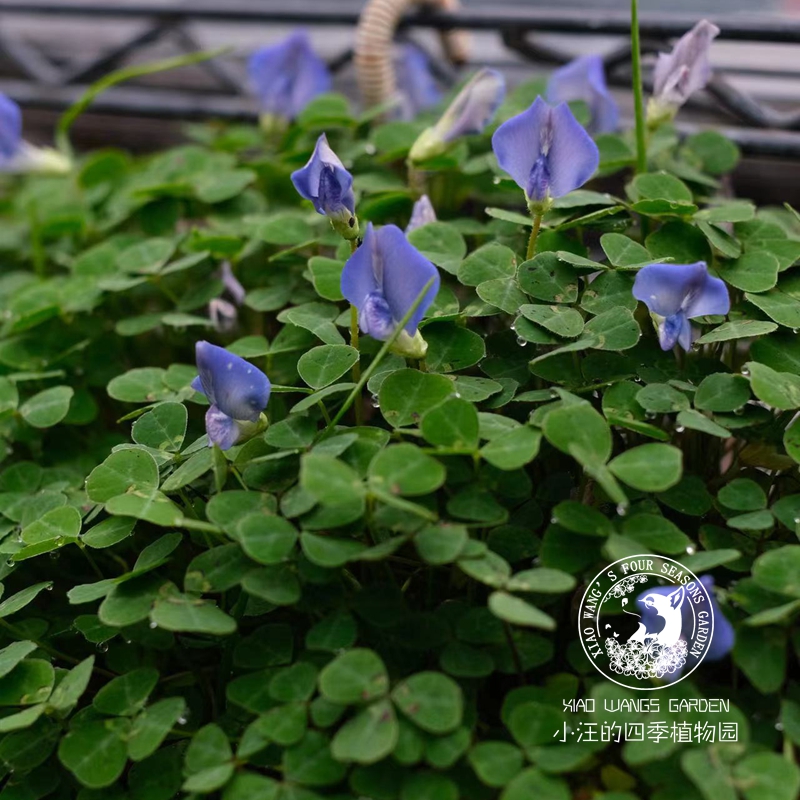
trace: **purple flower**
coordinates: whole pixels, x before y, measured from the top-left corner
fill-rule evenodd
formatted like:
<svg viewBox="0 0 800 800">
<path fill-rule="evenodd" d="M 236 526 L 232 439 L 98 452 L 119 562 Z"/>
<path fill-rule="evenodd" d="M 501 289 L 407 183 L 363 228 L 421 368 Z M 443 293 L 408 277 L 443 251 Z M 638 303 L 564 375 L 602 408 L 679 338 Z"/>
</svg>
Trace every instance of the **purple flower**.
<svg viewBox="0 0 800 800">
<path fill-rule="evenodd" d="M 692 343 L 692 328 L 689 319 L 709 315 L 726 315 L 730 309 L 730 300 L 727 287 L 721 279 L 710 276 L 704 261 L 688 265 L 668 264 L 654 264 L 646 266 L 637 273 L 633 289 L 633 296 L 646 304 L 657 325 L 659 340 L 662 350 L 670 350 L 677 342 L 685 350 L 689 350 Z"/>
<path fill-rule="evenodd" d="M 277 44 L 261 48 L 252 54 L 248 62 L 248 76 L 265 113 L 291 120 L 298 116 L 309 102 L 318 95 L 331 90 L 331 78 L 327 66 L 313 50 L 306 32 L 301 30 L 295 32 Z"/>
<path fill-rule="evenodd" d="M 583 101 L 588 105 L 591 115 L 591 120 L 587 128 L 592 134 L 612 132 L 617 129 L 619 118 L 619 108 L 607 88 L 603 59 L 597 55 L 589 55 L 574 60 L 552 73 L 547 89 L 548 102 L 555 105 L 562 102 Z"/>
<path fill-rule="evenodd" d="M 565 102 L 553 108 L 539 96 L 529 109 L 503 123 L 492 136 L 492 145 L 499 164 L 524 191 L 532 212 L 541 213 L 550 206 L 552 198 L 558 198 L 582 186 L 594 173 L 599 163 L 599 150 L 587 132 L 577 121 Z"/>
<path fill-rule="evenodd" d="M 220 278 L 226 291 L 228 292 L 236 305 L 239 306 L 243 303 L 246 295 L 246 291 L 233 272 L 230 262 L 226 261 L 221 263 L 220 272 Z"/>
<path fill-rule="evenodd" d="M 706 575 L 699 579 L 709 596 L 713 617 L 713 634 L 705 656 L 708 661 L 719 661 L 733 649 L 735 635 L 733 627 L 718 607 L 713 592 L 714 580 L 712 576 Z M 663 620 L 659 620 L 658 611 L 654 604 L 644 601 L 648 595 L 655 594 L 667 597 L 675 591 L 675 586 L 663 586 L 649 589 L 638 595 L 636 600 L 637 608 L 641 610 L 641 620 L 648 632 L 653 632 L 663 625 Z M 683 630 L 691 630 L 693 623 L 693 616 L 689 602 L 684 601 L 681 611 Z M 677 680 L 682 672 L 682 667 L 664 676 L 665 680 L 671 682 Z"/>
<path fill-rule="evenodd" d="M 406 234 L 417 228 L 437 220 L 437 216 L 430 200 L 427 195 L 422 195 L 414 204 L 409 222 L 405 230 Z"/>
<path fill-rule="evenodd" d="M 42 148 L 31 145 L 22 138 L 22 116 L 18 104 L 4 94 L 0 92 L 0 172 L 14 173 L 31 172 L 58 173 L 68 172 L 72 166 L 70 160 L 61 153 L 51 148 Z"/>
<path fill-rule="evenodd" d="M 440 154 L 446 150 L 448 144 L 462 136 L 481 133 L 485 127 L 493 118 L 505 95 L 505 81 L 501 73 L 484 67 L 476 73 L 461 90 L 449 106 L 436 125 L 423 131 L 410 150 L 408 159 L 412 162 L 420 162 Z"/>
<path fill-rule="evenodd" d="M 355 238 L 358 234 L 357 221 L 355 217 L 355 202 L 352 188 L 353 178 L 329 145 L 325 133 L 319 136 L 312 156 L 304 167 L 292 173 L 291 178 L 296 189 L 303 198 L 312 201 L 317 212 L 328 216 L 336 229 L 346 238 Z"/>
<path fill-rule="evenodd" d="M 435 266 L 410 244 L 400 229 L 393 225 L 387 225 L 376 231 L 369 222 L 362 244 L 345 264 L 341 278 L 342 295 L 358 310 L 359 325 L 363 333 L 384 341 L 390 338 L 427 283 L 434 278 L 433 283 L 411 316 L 395 342 L 395 351 L 410 358 L 424 358 L 427 346 L 417 329 L 426 311 L 434 300 L 439 288 L 439 274 Z"/>
<path fill-rule="evenodd" d="M 711 75 L 709 52 L 712 40 L 720 33 L 719 28 L 707 20 L 701 20 L 677 42 L 670 54 L 659 53 L 653 76 L 653 96 L 648 107 L 648 119 L 652 122 L 671 117 L 679 107 L 683 105 L 692 94 L 705 86 Z"/>
<path fill-rule="evenodd" d="M 250 363 L 222 348 L 200 340 L 196 345 L 196 361 L 199 373 L 191 385 L 194 390 L 205 395 L 211 404 L 206 414 L 206 429 L 210 442 L 225 450 L 262 430 L 267 421 L 262 414 L 269 400 L 271 385 L 266 375 Z"/>
<path fill-rule="evenodd" d="M 406 43 L 402 47 L 400 56 L 397 60 L 396 68 L 398 88 L 400 99 L 400 116 L 404 119 L 413 119 L 418 113 L 435 105 L 441 100 L 442 96 L 431 70 L 428 56 L 417 46 L 411 43 Z"/>
</svg>

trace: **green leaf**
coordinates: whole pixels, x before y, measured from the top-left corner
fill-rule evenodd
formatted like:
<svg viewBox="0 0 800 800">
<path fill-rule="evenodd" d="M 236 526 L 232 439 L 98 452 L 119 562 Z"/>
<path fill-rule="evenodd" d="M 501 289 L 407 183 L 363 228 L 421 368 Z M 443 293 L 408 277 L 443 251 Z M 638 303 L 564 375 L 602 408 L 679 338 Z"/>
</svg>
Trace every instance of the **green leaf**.
<svg viewBox="0 0 800 800">
<path fill-rule="evenodd" d="M 446 475 L 444 467 L 434 458 L 422 452 L 417 446 L 410 443 L 402 443 L 390 446 L 380 451 L 370 463 L 368 475 L 371 486 L 393 495 L 408 496 L 417 496 L 429 494 L 439 488 L 444 482 Z"/>
<path fill-rule="evenodd" d="M 577 337 L 583 329 L 584 325 L 583 318 L 579 312 L 572 308 L 557 306 L 537 305 L 525 304 L 518 309 L 526 318 L 561 337 L 572 338 Z"/>
<path fill-rule="evenodd" d="M 286 559 L 293 550 L 298 538 L 298 533 L 292 524 L 287 520 L 281 517 L 252 514 L 240 521 L 236 528 L 236 539 L 247 556 L 258 563 L 268 565 L 280 563 Z"/>
<path fill-rule="evenodd" d="M 185 713 L 186 703 L 182 697 L 168 697 L 149 706 L 140 713 L 133 722 L 128 740 L 128 754 L 132 761 L 143 761 L 158 749 L 173 727 Z"/>
<path fill-rule="evenodd" d="M 442 222 L 431 222 L 410 232 L 408 236 L 408 241 L 437 266 L 454 275 L 458 272 L 462 260 L 466 254 L 467 248 L 464 238 L 453 225 Z"/>
<path fill-rule="evenodd" d="M 304 490 L 308 492 L 318 501 L 324 504 L 334 506 L 355 501 L 363 501 L 365 490 L 362 482 L 357 473 L 345 463 L 331 456 L 312 454 L 304 455 L 301 463 L 300 484 Z"/>
<path fill-rule="evenodd" d="M 604 418 L 588 404 L 581 403 L 555 409 L 545 417 L 543 428 L 544 435 L 552 445 L 571 456 L 584 466 L 593 466 L 604 464 L 610 455 L 612 449 L 611 432 Z"/>
<path fill-rule="evenodd" d="M 0 650 L 0 678 L 4 677 L 10 672 L 28 655 L 32 652 L 37 649 L 36 643 L 28 641 L 20 641 L 18 642 L 13 642 Z"/>
<path fill-rule="evenodd" d="M 793 762 L 788 760 L 777 753 L 763 752 L 749 755 L 734 766 L 734 776 L 745 800 L 793 800 L 800 792 L 800 768 Z"/>
<path fill-rule="evenodd" d="M 428 732 L 439 735 L 450 732 L 461 724 L 463 713 L 463 696 L 459 685 L 450 678 L 439 672 L 420 672 L 409 677 L 396 686 L 392 693 L 392 699 L 399 710 L 419 727 Z"/>
<path fill-rule="evenodd" d="M 232 752 L 229 741 L 224 731 L 216 724 L 208 724 L 199 730 L 192 739 L 186 752 L 185 765 L 186 780 L 183 786 L 185 792 L 211 793 L 225 785 L 233 774 Z"/>
<path fill-rule="evenodd" d="M 81 540 L 85 545 L 97 549 L 102 549 L 118 543 L 131 535 L 136 521 L 132 519 L 109 517 L 91 528 L 81 536 Z"/>
<path fill-rule="evenodd" d="M 516 272 L 516 256 L 513 250 L 497 242 L 491 242 L 480 247 L 469 255 L 458 267 L 457 275 L 459 282 L 467 286 L 477 286 L 487 281 L 512 278 Z"/>
<path fill-rule="evenodd" d="M 305 530 L 301 535 L 301 545 L 304 554 L 312 563 L 325 568 L 333 568 L 340 567 L 349 561 L 358 558 L 367 548 L 364 544 L 356 540 L 324 535 L 314 534 Z"/>
<path fill-rule="evenodd" d="M 530 800 L 530 798 L 537 798 L 537 800 L 570 800 L 571 794 L 567 784 L 561 778 L 549 776 L 535 768 L 527 768 L 516 776 L 507 786 L 501 796 L 501 800 Z"/>
<path fill-rule="evenodd" d="M 585 335 L 597 338 L 598 342 L 590 345 L 596 349 L 620 351 L 632 348 L 637 344 L 641 336 L 640 328 L 631 311 L 621 306 L 618 306 L 602 313 L 587 322 L 584 328 Z"/>
<path fill-rule="evenodd" d="M 87 689 L 91 678 L 95 660 L 94 656 L 89 656 L 67 673 L 53 691 L 48 701 L 48 705 L 58 711 L 66 711 L 74 707 Z"/>
<path fill-rule="evenodd" d="M 581 308 L 590 313 L 596 315 L 605 313 L 619 307 L 627 309 L 631 311 L 635 310 L 638 302 L 632 293 L 634 280 L 632 276 L 620 272 L 612 271 L 601 274 L 590 283 L 583 292 L 581 299 Z"/>
<path fill-rule="evenodd" d="M 646 248 L 625 235 L 617 233 L 606 233 L 600 237 L 600 244 L 611 264 L 617 267 L 629 267 L 652 263 L 653 258 Z"/>
<path fill-rule="evenodd" d="M 133 517 L 166 527 L 174 527 L 179 525 L 184 517 L 179 507 L 159 491 L 143 491 L 138 490 L 114 497 L 106 502 L 106 509 L 110 514 Z"/>
<path fill-rule="evenodd" d="M 101 688 L 95 696 L 93 703 L 94 708 L 104 714 L 119 716 L 130 716 L 141 709 L 158 682 L 159 675 L 158 671 L 152 668 L 143 667 L 132 671 L 112 680 Z"/>
<path fill-rule="evenodd" d="M 308 731 L 304 738 L 296 745 L 285 750 L 283 756 L 283 768 L 285 780 L 308 786 L 326 786 L 338 783 L 344 776 L 346 772 L 346 766 L 334 760 L 330 752 L 330 743 L 328 737 L 318 731 Z"/>
<path fill-rule="evenodd" d="M 432 525 L 422 529 L 414 538 L 414 543 L 421 558 L 431 564 L 444 564 L 451 563 L 459 557 L 466 546 L 469 538 L 466 528 L 460 525 L 446 524 Z"/>
<path fill-rule="evenodd" d="M 546 252 L 538 255 L 532 259 L 521 264 L 518 271 L 518 278 L 521 289 L 527 294 L 537 299 L 552 303 L 572 303 L 576 301 L 578 296 L 578 285 L 577 274 L 573 268 L 560 260 L 555 253 Z"/>
<path fill-rule="evenodd" d="M 769 590 L 795 598 L 800 598 L 800 545 L 786 545 L 762 554 L 755 560 L 752 570 L 753 579 L 760 585 Z"/>
<path fill-rule="evenodd" d="M 549 630 L 555 630 L 556 624 L 554 619 L 531 604 L 522 599 L 502 591 L 496 591 L 491 594 L 488 601 L 488 606 L 493 614 L 504 621 L 512 624 Z"/>
<path fill-rule="evenodd" d="M 123 772 L 127 758 L 127 753 L 124 738 L 125 730 L 117 720 L 88 721 L 71 729 L 60 742 L 58 753 L 59 760 L 77 779 L 84 787 L 98 789 L 111 786 Z"/>
<path fill-rule="evenodd" d="M 720 503 L 730 509 L 738 511 L 753 511 L 767 508 L 767 497 L 764 491 L 755 481 L 745 478 L 738 478 L 733 480 L 721 489 L 717 496 Z"/>
<path fill-rule="evenodd" d="M 297 368 L 301 378 L 313 389 L 320 389 L 333 383 L 352 368 L 359 358 L 358 351 L 347 345 L 330 344 L 312 348 L 303 354 L 298 361 Z"/>
<path fill-rule="evenodd" d="M 695 394 L 694 401 L 696 408 L 714 412 L 734 411 L 747 403 L 750 398 L 750 388 L 746 379 L 741 376 L 722 373 L 715 373 L 703 379 Z"/>
<path fill-rule="evenodd" d="M 779 267 L 778 261 L 773 255 L 766 251 L 759 252 L 748 252 L 731 262 L 722 262 L 717 268 L 720 276 L 730 285 L 747 292 L 756 293 L 764 292 L 776 286 Z"/>
<path fill-rule="evenodd" d="M 635 541 L 656 552 L 677 555 L 685 553 L 687 548 L 691 543 L 690 539 L 673 523 L 669 520 L 656 514 L 638 513 L 624 520 L 623 529 L 624 536 Z"/>
<path fill-rule="evenodd" d="M 296 576 L 288 566 L 279 566 L 275 565 L 251 571 L 242 578 L 242 588 L 249 594 L 262 599 L 277 606 L 292 605 L 299 601 L 301 594 L 301 588 Z"/>
<path fill-rule="evenodd" d="M 575 586 L 575 579 L 570 575 L 559 570 L 541 567 L 520 571 L 507 581 L 507 588 L 511 591 L 545 593 L 562 593 L 572 590 Z"/>
<path fill-rule="evenodd" d="M 46 428 L 54 426 L 66 417 L 75 391 L 70 386 L 56 386 L 38 393 L 29 399 L 20 407 L 19 411 L 24 420 L 34 428 Z"/>
<path fill-rule="evenodd" d="M 524 763 L 524 758 L 520 749 L 508 742 L 500 741 L 483 741 L 474 745 L 470 750 L 467 757 L 470 765 L 480 780 L 488 786 L 495 788 L 503 787 L 521 771 Z"/>
<path fill-rule="evenodd" d="M 595 508 L 576 501 L 568 501 L 560 502 L 553 510 L 553 518 L 554 522 L 570 531 L 584 535 L 606 537 L 613 531 L 608 519 Z"/>
<path fill-rule="evenodd" d="M 800 407 L 800 377 L 790 373 L 778 372 L 760 363 L 751 361 L 746 364 L 743 370 L 749 372 L 751 387 L 756 397 L 774 408 L 781 409 L 794 409 Z"/>
<path fill-rule="evenodd" d="M 91 472 L 86 482 L 86 491 L 91 500 L 98 503 L 104 503 L 117 496 L 132 490 L 140 490 L 144 492 L 157 489 L 159 484 L 158 467 L 153 457 L 143 449 L 129 449 L 114 452 L 100 465 Z"/>
<path fill-rule="evenodd" d="M 625 451 L 609 463 L 609 468 L 614 475 L 633 488 L 646 492 L 663 492 L 677 484 L 682 475 L 683 452 L 674 446 L 662 444 L 645 444 Z"/>
<path fill-rule="evenodd" d="M 311 627 L 305 636 L 305 645 L 310 650 L 320 650 L 334 653 L 352 647 L 357 637 L 357 627 L 354 617 L 345 611 L 338 611 L 324 618 Z"/>
<path fill-rule="evenodd" d="M 399 728 L 394 710 L 389 700 L 381 700 L 366 707 L 342 726 L 337 732 L 331 744 L 331 753 L 336 760 L 344 762 L 354 762 L 362 764 L 372 764 L 388 756 L 395 748 L 399 734 Z"/>
<path fill-rule="evenodd" d="M 720 764 L 710 749 L 702 749 L 698 748 L 684 752 L 681 758 L 681 766 L 686 774 L 700 790 L 705 800 L 737 800 L 737 793 L 733 787 L 733 779 L 727 764 Z"/>
<path fill-rule="evenodd" d="M 793 330 L 800 327 L 800 307 L 794 295 L 777 288 L 763 294 L 745 293 L 746 300 L 760 309 L 775 322 Z"/>
<path fill-rule="evenodd" d="M 184 404 L 172 402 L 166 402 L 160 404 L 142 416 L 133 424 L 131 433 L 133 441 L 141 445 L 157 450 L 163 450 L 169 452 L 179 452 L 184 442 L 187 423 L 187 412 Z"/>
<path fill-rule="evenodd" d="M 175 242 L 169 239 L 154 237 L 128 247 L 117 257 L 116 262 L 118 269 L 124 272 L 153 274 L 159 272 L 172 256 L 176 248 Z"/>
<path fill-rule="evenodd" d="M 661 383 L 652 383 L 637 391 L 636 400 L 648 413 L 672 413 L 689 409 L 691 403 L 684 393 L 667 384 Z"/>
<path fill-rule="evenodd" d="M 341 275 L 344 262 L 316 255 L 309 260 L 308 265 L 314 287 L 320 297 L 326 300 L 337 302 L 344 299 L 341 290 Z"/>
<path fill-rule="evenodd" d="M 55 539 L 59 544 L 63 544 L 65 539 L 72 540 L 77 540 L 82 522 L 80 513 L 71 505 L 51 510 L 35 521 L 25 527 L 21 534 L 22 541 L 29 545 L 36 544 Z"/>
<path fill-rule="evenodd" d="M 446 400 L 426 413 L 422 419 L 421 428 L 423 436 L 432 445 L 445 448 L 451 448 L 461 450 L 473 450 L 477 448 L 479 431 L 478 414 L 473 404 L 461 398 L 454 397 Z"/>
<path fill-rule="evenodd" d="M 540 432 L 528 426 L 522 426 L 494 438 L 480 450 L 480 454 L 487 462 L 501 470 L 516 470 L 533 460 L 538 455 L 542 436 Z"/>
<path fill-rule="evenodd" d="M 389 680 L 385 666 L 379 656 L 371 650 L 363 648 L 355 648 L 341 654 L 323 668 L 319 677 L 319 688 L 323 697 L 332 702 L 347 705 L 364 703 L 384 696 L 388 690 Z"/>
<path fill-rule="evenodd" d="M 428 373 L 424 373 L 414 369 L 402 369 L 394 372 L 385 379 L 380 388 L 379 399 L 381 413 L 389 424 L 396 428 L 417 423 L 427 412 L 454 394 L 454 384 L 444 376 Z"/>
<path fill-rule="evenodd" d="M 527 301 L 527 297 L 522 291 L 514 278 L 500 278 L 482 282 L 476 288 L 477 296 L 486 303 L 495 306 L 508 314 L 515 314 L 521 305 Z"/>
<path fill-rule="evenodd" d="M 50 695 L 54 685 L 55 675 L 53 667 L 48 661 L 33 658 L 23 660 L 18 664 L 4 677 L 0 686 L 0 706 L 32 706 L 46 701 Z"/>
<path fill-rule="evenodd" d="M 28 587 L 9 597 L 0 604 L 0 619 L 10 616 L 26 606 L 35 599 L 42 590 L 49 589 L 52 585 L 51 581 L 37 583 Z"/>
<path fill-rule="evenodd" d="M 236 630 L 236 622 L 216 606 L 193 596 L 173 592 L 157 598 L 150 614 L 151 621 L 163 629 L 177 632 L 198 633 L 221 636 L 229 635 Z"/>
<path fill-rule="evenodd" d="M 424 337 L 428 344 L 428 349 L 426 359 L 428 367 L 431 371 L 443 372 L 448 373 L 466 369 L 482 360 L 485 355 L 485 344 L 483 338 L 476 333 L 454 323 L 444 322 L 438 323 L 434 322 L 424 328 Z"/>
</svg>

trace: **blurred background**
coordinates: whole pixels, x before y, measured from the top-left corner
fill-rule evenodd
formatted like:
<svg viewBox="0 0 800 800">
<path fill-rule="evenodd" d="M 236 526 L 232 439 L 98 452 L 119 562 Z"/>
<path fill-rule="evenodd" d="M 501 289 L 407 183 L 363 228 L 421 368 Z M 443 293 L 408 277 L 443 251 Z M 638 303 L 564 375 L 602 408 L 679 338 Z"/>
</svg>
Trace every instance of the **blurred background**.
<svg viewBox="0 0 800 800">
<path fill-rule="evenodd" d="M 232 52 L 214 61 L 125 84 L 104 94 L 75 128 L 76 143 L 84 147 L 118 145 L 146 152 L 180 139 L 183 121 L 210 118 L 254 121 L 259 108 L 247 91 L 244 64 L 247 54 L 301 26 L 308 29 L 315 49 L 334 68 L 336 89 L 359 101 L 352 61 L 352 48 L 361 0 L 0 0 L 0 88 L 25 108 L 26 135 L 33 141 L 51 139 L 54 120 L 88 85 L 113 69 L 201 49 L 229 46 Z M 797 205 L 800 192 L 800 0 L 639 0 L 645 63 L 705 15 L 723 30 L 712 47 L 715 81 L 682 111 L 679 120 L 686 131 L 709 125 L 721 127 L 738 142 L 747 157 L 736 177 L 752 197 L 770 184 Z M 608 74 L 625 118 L 631 119 L 632 98 L 629 91 L 628 0 L 461 0 L 461 10 L 445 20 L 439 12 L 410 10 L 400 34 L 420 44 L 434 59 L 445 90 L 480 64 L 502 68 L 511 85 L 547 72 L 575 55 L 597 52 L 606 56 Z M 457 67 L 445 61 L 435 28 L 455 22 L 470 32 L 470 63 Z"/>
</svg>

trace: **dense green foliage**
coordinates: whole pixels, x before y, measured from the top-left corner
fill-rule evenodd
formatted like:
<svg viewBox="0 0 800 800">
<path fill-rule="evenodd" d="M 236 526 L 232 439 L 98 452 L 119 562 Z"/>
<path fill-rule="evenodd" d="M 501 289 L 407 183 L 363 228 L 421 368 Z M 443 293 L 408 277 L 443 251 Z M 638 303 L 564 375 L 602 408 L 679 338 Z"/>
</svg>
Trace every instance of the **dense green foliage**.
<svg viewBox="0 0 800 800">
<path fill-rule="evenodd" d="M 800 406 L 800 280 L 800 221 L 789 208 L 759 209 L 722 191 L 739 154 L 723 137 L 709 131 L 681 141 L 668 124 L 650 135 L 647 173 L 633 177 L 633 135 L 602 135 L 599 180 L 559 200 L 546 216 L 533 259 L 523 260 L 530 226 L 519 190 L 498 169 L 486 135 L 462 141 L 427 166 L 425 181 L 440 220 L 411 232 L 409 239 L 441 269 L 443 286 L 421 329 L 429 345 L 426 373 L 362 337 L 361 369 L 373 368 L 364 391 L 352 396 L 349 314 L 338 281 L 349 247 L 293 190 L 288 173 L 304 163 L 321 131 L 354 174 L 360 222 L 406 224 L 412 204 L 403 158 L 426 121 L 382 124 L 354 116 L 342 96 L 317 98 L 285 134 L 268 136 L 255 127 L 196 126 L 187 145 L 139 159 L 114 149 L 83 155 L 67 177 L 4 178 L 0 219 L 0 676 L 0 771 L 8 777 L 1 799 L 159 800 L 216 795 L 228 800 L 400 799 L 794 800 L 800 779 L 792 748 L 800 745 L 800 686 L 788 667 L 797 660 L 800 601 L 800 423 L 791 422 Z M 740 741 L 726 744 L 556 742 L 555 732 L 604 715 L 567 714 L 564 699 L 634 697 L 593 671 L 577 642 L 576 611 L 584 582 L 607 562 L 642 551 L 667 554 L 716 580 L 716 601 L 737 630 L 734 653 L 660 693 L 665 722 L 701 719 L 666 710 L 667 697 L 730 699 Z M 630 294 L 637 268 L 659 260 L 704 261 L 728 284 L 733 302 L 730 317 L 702 319 L 702 337 L 685 356 L 661 351 L 646 310 Z M 273 380 L 267 431 L 225 453 L 206 446 L 203 398 L 192 390 L 194 341 L 205 338 L 253 361 Z M 219 265 L 227 259 L 248 291 L 237 329 L 223 334 L 211 328 L 205 306 L 222 293 Z M 541 87 L 527 84 L 507 98 L 499 122 L 529 105 Z M 363 425 L 355 426 L 354 403 L 363 405 Z"/>
</svg>

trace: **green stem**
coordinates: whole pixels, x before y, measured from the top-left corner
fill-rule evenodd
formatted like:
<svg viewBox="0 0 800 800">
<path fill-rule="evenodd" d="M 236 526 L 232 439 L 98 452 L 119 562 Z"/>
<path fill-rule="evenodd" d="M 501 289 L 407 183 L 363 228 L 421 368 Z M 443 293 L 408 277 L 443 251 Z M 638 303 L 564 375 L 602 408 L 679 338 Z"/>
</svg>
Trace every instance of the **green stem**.
<svg viewBox="0 0 800 800">
<path fill-rule="evenodd" d="M 362 391 L 364 386 L 380 364 L 415 311 L 436 279 L 435 276 L 427 282 L 402 319 L 397 325 L 392 335 L 386 340 L 376 356 L 361 376 L 355 387 L 351 391 L 347 398 L 337 413 L 321 434 L 326 434 L 332 427 L 336 425 Z"/>
<path fill-rule="evenodd" d="M 211 51 L 202 51 L 145 64 L 127 67 L 108 74 L 90 86 L 79 99 L 64 112 L 57 123 L 55 137 L 56 145 L 61 152 L 67 155 L 72 155 L 72 148 L 69 136 L 70 129 L 75 120 L 85 111 L 95 98 L 109 88 L 130 79 L 144 76 L 206 61 L 228 52 L 230 48 L 222 48 Z"/>
<path fill-rule="evenodd" d="M 533 214 L 533 225 L 527 247 L 526 260 L 533 258 L 542 220 L 542 214 Z"/>
<path fill-rule="evenodd" d="M 636 147 L 636 173 L 643 173 L 647 171 L 646 135 L 642 80 L 641 75 L 641 62 L 640 39 L 638 17 L 638 0 L 631 0 L 631 42 L 632 76 L 634 99 Z"/>
<path fill-rule="evenodd" d="M 415 503 L 405 500 L 390 493 L 379 489 L 371 488 L 369 493 L 373 498 L 398 509 L 412 514 L 428 521 L 436 521 L 438 518 L 436 514 L 428 509 Z"/>
<path fill-rule="evenodd" d="M 358 310 L 355 305 L 351 305 L 350 312 L 350 341 L 351 345 L 355 350 L 359 351 L 359 331 Z M 354 383 L 359 383 L 361 377 L 360 358 L 360 352 L 351 372 Z M 356 402 L 354 410 L 356 425 L 361 427 L 363 420 L 363 410 L 361 402 Z M 356 239 L 350 239 L 351 253 L 355 253 L 358 247 L 358 243 Z M 325 420 L 329 423 L 329 419 Z"/>
</svg>

